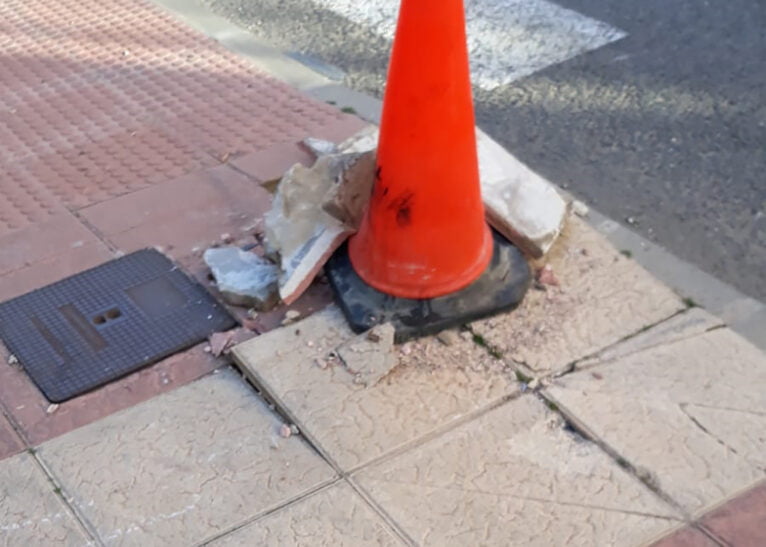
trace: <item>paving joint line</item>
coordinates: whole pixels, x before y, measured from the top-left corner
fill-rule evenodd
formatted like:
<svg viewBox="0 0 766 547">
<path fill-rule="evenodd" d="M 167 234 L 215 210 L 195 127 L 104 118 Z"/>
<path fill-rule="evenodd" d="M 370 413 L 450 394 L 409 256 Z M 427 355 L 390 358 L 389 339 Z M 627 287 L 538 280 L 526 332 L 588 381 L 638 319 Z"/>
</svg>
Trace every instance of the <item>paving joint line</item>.
<svg viewBox="0 0 766 547">
<path fill-rule="evenodd" d="M 91 540 L 101 547 L 106 546 L 98 533 L 95 527 L 85 515 L 81 513 L 75 504 L 71 500 L 75 499 L 69 497 L 62 484 L 57 480 L 55 475 L 42 459 L 36 449 L 31 447 L 26 450 L 32 457 L 40 471 L 45 475 L 49 483 L 53 486 L 53 490 L 81 528 L 89 538 Z"/>
<path fill-rule="evenodd" d="M 231 527 L 224 531 L 195 544 L 195 547 L 204 547 L 220 539 L 249 526 L 258 521 L 299 503 L 320 493 L 324 490 L 327 490 L 343 481 L 341 477 L 336 477 L 328 481 L 323 482 L 292 498 L 273 507 L 263 511 L 253 516 L 238 524 Z"/>
</svg>

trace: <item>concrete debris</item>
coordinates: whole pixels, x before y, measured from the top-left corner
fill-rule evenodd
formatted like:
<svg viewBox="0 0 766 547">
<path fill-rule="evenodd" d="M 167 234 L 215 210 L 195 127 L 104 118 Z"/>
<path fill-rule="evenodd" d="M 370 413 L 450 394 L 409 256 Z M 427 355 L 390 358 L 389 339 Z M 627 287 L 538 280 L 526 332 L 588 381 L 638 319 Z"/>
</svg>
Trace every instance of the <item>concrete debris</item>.
<svg viewBox="0 0 766 547">
<path fill-rule="evenodd" d="M 285 315 L 284 320 L 283 318 L 282 325 L 284 326 L 288 325 L 297 321 L 301 316 L 300 312 L 293 310 L 288 310 Z"/>
<path fill-rule="evenodd" d="M 339 153 L 363 153 L 373 151 L 377 148 L 378 144 L 379 130 L 377 126 L 369 125 L 341 143 L 338 147 Z"/>
<path fill-rule="evenodd" d="M 209 345 L 211 349 L 211 354 L 218 357 L 227 352 L 227 351 L 234 343 L 234 331 L 229 331 L 227 332 L 214 332 L 209 338 Z"/>
<path fill-rule="evenodd" d="M 395 330 L 392 324 L 387 323 L 376 327 L 350 340 L 337 349 L 337 353 L 346 368 L 354 377 L 354 383 L 360 384 L 369 387 L 373 386 L 389 373 L 398 363 L 394 350 L 394 340 Z"/>
<path fill-rule="evenodd" d="M 536 281 L 540 284 L 546 286 L 560 286 L 559 280 L 558 280 L 553 271 L 553 269 L 549 264 L 540 269 L 536 271 Z"/>
<path fill-rule="evenodd" d="M 454 330 L 446 330 L 437 334 L 437 338 L 440 342 L 446 346 L 450 346 L 455 345 L 459 343 L 461 339 L 459 334 Z"/>
<path fill-rule="evenodd" d="M 287 171 L 279 183 L 271 209 L 265 216 L 266 252 L 273 257 L 279 257 L 281 270 L 279 278 L 279 292 L 283 301 L 288 304 L 294 302 L 309 286 L 321 268 L 343 241 L 356 231 L 374 182 L 374 160 L 370 160 L 369 155 L 351 154 L 334 154 L 320 157 L 311 169 L 297 164 Z"/>
<path fill-rule="evenodd" d="M 279 429 L 279 435 L 283 438 L 288 438 L 292 436 L 292 430 L 289 424 L 282 424 Z"/>
<path fill-rule="evenodd" d="M 278 301 L 278 287 L 279 269 L 272 263 L 251 252 L 244 251 L 235 247 L 224 247 L 205 250 L 204 259 L 210 269 L 217 283 L 217 287 L 226 301 L 231 305 L 252 307 L 261 311 L 266 311 L 275 306 Z"/>
<path fill-rule="evenodd" d="M 589 215 L 589 207 L 583 202 L 578 200 L 572 201 L 572 211 L 578 216 L 584 218 Z"/>
<path fill-rule="evenodd" d="M 488 221 L 496 229 L 525 252 L 535 258 L 540 258 L 549 250 L 563 229 L 568 210 L 567 202 L 560 196 L 553 185 L 518 160 L 501 146 L 480 130 L 477 130 L 477 144 L 482 194 Z M 369 126 L 339 145 L 340 152 L 365 152 L 377 149 L 378 129 L 374 126 Z"/>
<path fill-rule="evenodd" d="M 303 146 L 305 147 L 317 158 L 328 155 L 337 154 L 339 150 L 337 145 L 333 142 L 321 139 L 309 137 L 302 141 Z"/>
</svg>

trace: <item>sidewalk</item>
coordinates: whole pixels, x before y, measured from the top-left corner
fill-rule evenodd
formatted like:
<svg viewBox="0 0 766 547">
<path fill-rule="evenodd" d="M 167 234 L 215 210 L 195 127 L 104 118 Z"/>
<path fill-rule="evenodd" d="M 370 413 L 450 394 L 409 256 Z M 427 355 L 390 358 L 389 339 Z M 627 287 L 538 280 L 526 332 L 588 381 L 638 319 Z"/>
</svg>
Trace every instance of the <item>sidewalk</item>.
<svg viewBox="0 0 766 547">
<path fill-rule="evenodd" d="M 766 357 L 707 312 L 689 306 L 575 216 L 548 260 L 560 284 L 531 291 L 517 312 L 475 323 L 462 330 L 392 348 L 400 365 L 376 385 L 364 388 L 329 355 L 352 337 L 324 285 L 316 284 L 293 308 L 306 319 L 282 328 L 286 307 L 258 316 L 257 332 L 239 328 L 232 361 L 205 353 L 203 344 L 62 405 L 51 405 L 0 347 L 0 545 L 565 545 L 760 546 L 766 542 Z M 251 245 L 271 198 L 260 184 L 280 176 L 293 163 L 313 160 L 298 144 L 307 135 L 340 142 L 364 126 L 363 122 L 270 78 L 150 4 L 133 0 L 9 1 L 0 6 L 0 233 L 0 300 L 11 298 L 137 249 L 156 246 L 207 285 L 201 251 L 222 240 Z"/>
</svg>

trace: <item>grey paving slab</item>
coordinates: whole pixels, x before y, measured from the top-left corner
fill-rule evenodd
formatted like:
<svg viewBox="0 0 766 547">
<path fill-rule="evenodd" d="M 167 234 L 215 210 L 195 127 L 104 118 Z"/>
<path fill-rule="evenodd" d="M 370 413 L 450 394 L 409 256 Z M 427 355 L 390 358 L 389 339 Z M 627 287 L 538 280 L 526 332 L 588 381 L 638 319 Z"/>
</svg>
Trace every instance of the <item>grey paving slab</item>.
<svg viewBox="0 0 766 547">
<path fill-rule="evenodd" d="M 685 307 L 678 296 L 654 279 L 634 261 L 620 254 L 600 235 L 578 218 L 572 216 L 556 246 L 550 252 L 546 261 L 551 267 L 560 286 L 546 286 L 546 290 L 531 290 L 515 312 L 473 323 L 473 329 L 498 349 L 529 368 L 532 373 L 539 376 L 562 371 L 573 362 L 592 355 L 646 327 L 667 319 Z"/>
<path fill-rule="evenodd" d="M 285 503 L 333 479 L 335 472 L 297 435 L 284 440 L 277 435 L 281 422 L 237 374 L 228 369 L 43 444 L 38 453 L 60 483 L 64 493 L 82 516 L 94 527 L 103 542 L 108 545 L 189 545 L 218 535 Z"/>
<path fill-rule="evenodd" d="M 678 515 L 641 483 L 618 466 L 595 445 L 564 430 L 561 418 L 533 396 L 523 396 L 410 451 L 362 470 L 353 477 L 406 533 L 421 545 L 638 545 L 661 536 L 678 525 Z"/>
<path fill-rule="evenodd" d="M 559 378 L 547 389 L 547 393 L 578 423 L 604 441 L 630 462 L 646 471 L 655 484 L 691 513 L 696 514 L 740 491 L 764 476 L 766 469 L 766 356 L 730 330 L 723 328 L 631 354 L 608 364 Z"/>
<path fill-rule="evenodd" d="M 50 546 L 54 545 L 81 546 L 93 544 L 55 490 L 55 485 L 51 482 L 31 455 L 22 453 L 0 462 L 0 545 L 7 546 L 29 545 Z"/>
<path fill-rule="evenodd" d="M 393 546 L 405 544 L 391 532 L 377 513 L 367 505 L 348 483 L 343 482 L 332 486 L 265 517 L 249 525 L 210 543 L 210 547 L 247 547 L 256 545 L 295 546 L 313 547 L 318 545 L 337 546 Z"/>
<path fill-rule="evenodd" d="M 327 355 L 345 341 L 354 336 L 337 308 L 333 306 L 294 325 L 258 337 L 233 348 L 233 356 L 243 369 L 278 405 L 287 410 L 306 434 L 344 470 L 350 470 L 432 433 L 438 429 L 494 404 L 517 391 L 519 383 L 503 361 L 494 358 L 467 333 L 448 346 L 432 338 L 406 344 L 399 349 L 398 366 L 373 386 L 365 387 L 354 381 L 354 376 L 337 360 L 327 359 Z"/>
</svg>

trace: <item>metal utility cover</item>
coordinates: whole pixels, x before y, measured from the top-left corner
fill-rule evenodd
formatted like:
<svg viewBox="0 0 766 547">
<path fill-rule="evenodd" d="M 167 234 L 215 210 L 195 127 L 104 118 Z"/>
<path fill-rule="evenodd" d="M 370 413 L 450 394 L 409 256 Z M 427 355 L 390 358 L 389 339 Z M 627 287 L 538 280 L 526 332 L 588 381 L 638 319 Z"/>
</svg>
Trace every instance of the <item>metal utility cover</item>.
<svg viewBox="0 0 766 547">
<path fill-rule="evenodd" d="M 165 256 L 154 250 L 142 250 L 123 257 L 0 304 L 0 337 L 50 402 L 61 402 L 121 377 L 199 342 L 214 332 L 232 328 L 236 323 L 224 308 L 202 287 L 185 274 Z"/>
</svg>

